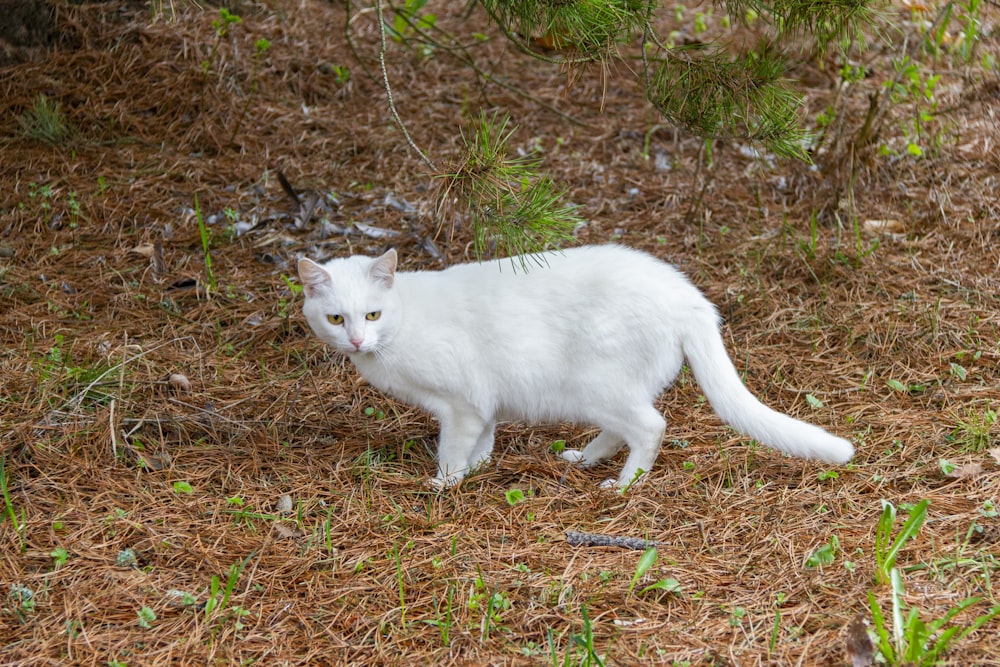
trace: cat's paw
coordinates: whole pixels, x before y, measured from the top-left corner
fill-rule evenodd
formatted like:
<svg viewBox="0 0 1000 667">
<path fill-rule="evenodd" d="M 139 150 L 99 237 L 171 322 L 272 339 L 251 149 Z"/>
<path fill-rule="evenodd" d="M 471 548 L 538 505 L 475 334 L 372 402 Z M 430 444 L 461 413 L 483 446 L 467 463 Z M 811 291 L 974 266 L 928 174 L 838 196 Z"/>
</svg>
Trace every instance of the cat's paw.
<svg viewBox="0 0 1000 667">
<path fill-rule="evenodd" d="M 619 484 L 617 479 L 605 479 L 601 484 L 601 488 L 605 491 L 614 491 L 617 493 L 622 493 L 623 489 L 621 484 Z"/>
<path fill-rule="evenodd" d="M 445 477 L 438 476 L 427 479 L 427 484 L 433 491 L 440 492 L 449 489 L 457 485 L 462 480 L 463 476 L 459 475 L 450 475 Z"/>
<path fill-rule="evenodd" d="M 646 473 L 640 470 L 637 474 L 627 476 L 623 473 L 618 479 L 608 479 L 601 483 L 600 489 L 612 490 L 620 494 L 624 494 L 641 483 L 647 477 Z"/>
<path fill-rule="evenodd" d="M 567 461 L 578 465 L 582 467 L 587 468 L 594 466 L 596 463 L 586 459 L 582 450 L 565 449 L 561 453 L 562 458 Z"/>
</svg>

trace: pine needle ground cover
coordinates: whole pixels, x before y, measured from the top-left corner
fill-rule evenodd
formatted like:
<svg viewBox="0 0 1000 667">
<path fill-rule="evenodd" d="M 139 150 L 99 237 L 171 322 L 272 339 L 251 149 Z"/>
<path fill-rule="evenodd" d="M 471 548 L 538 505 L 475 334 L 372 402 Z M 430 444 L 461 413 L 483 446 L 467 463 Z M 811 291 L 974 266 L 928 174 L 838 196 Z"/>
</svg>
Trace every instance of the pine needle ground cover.
<svg viewBox="0 0 1000 667">
<path fill-rule="evenodd" d="M 48 55 L 0 69 L 0 492 L 0 663 L 12 665 L 813 665 L 866 664 L 862 618 L 917 608 L 920 620 L 970 628 L 996 604 L 1000 434 L 1000 229 L 996 7 L 962 6 L 976 22 L 933 22 L 937 8 L 887 7 L 908 35 L 925 34 L 919 54 L 877 41 L 859 62 L 799 58 L 789 70 L 805 91 L 804 124 L 818 136 L 813 165 L 771 159 L 733 141 L 705 145 L 662 124 L 629 77 L 598 69 L 563 70 L 518 55 L 500 38 L 483 39 L 474 54 L 498 76 L 483 77 L 441 48 L 421 46 L 404 20 L 386 52 L 395 103 L 414 141 L 443 162 L 460 158 L 459 127 L 480 108 L 509 111 L 519 151 L 537 158 L 587 223 L 575 231 L 580 244 L 619 241 L 667 258 L 686 271 L 720 308 L 728 348 L 747 385 L 768 404 L 852 439 L 859 451 L 852 464 L 836 468 L 789 459 L 745 441 L 717 421 L 688 373 L 660 401 L 671 426 L 650 478 L 623 496 L 596 489 L 608 472 L 569 468 L 556 451 L 583 443 L 593 432 L 574 425 L 502 427 L 495 462 L 444 495 L 428 490 L 436 426 L 425 414 L 378 394 L 306 332 L 294 260 L 397 247 L 408 269 L 464 260 L 473 239 L 467 227 L 433 220 L 435 182 L 392 123 L 377 70 L 378 34 L 370 13 L 322 2 L 243 4 L 239 22 L 214 9 L 158 2 L 132 13 L 95 5 L 62 7 L 60 41 Z M 939 657 L 949 665 L 1000 665 L 996 618 L 966 633 Z M 481 10 L 465 15 L 455 3 L 427 3 L 412 11 L 454 34 L 493 34 Z M 705 6 L 667 16 L 679 38 L 717 25 Z M 41 140 L 24 130 L 38 125 L 42 98 L 47 126 L 73 128 Z"/>
</svg>

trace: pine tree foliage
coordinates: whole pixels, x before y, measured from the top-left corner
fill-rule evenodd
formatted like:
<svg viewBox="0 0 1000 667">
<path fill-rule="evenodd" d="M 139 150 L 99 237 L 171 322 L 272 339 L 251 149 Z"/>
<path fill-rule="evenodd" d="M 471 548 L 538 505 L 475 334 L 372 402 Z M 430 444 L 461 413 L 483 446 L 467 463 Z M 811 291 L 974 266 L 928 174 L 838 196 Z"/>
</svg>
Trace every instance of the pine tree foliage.
<svg viewBox="0 0 1000 667">
<path fill-rule="evenodd" d="M 873 15 L 871 3 L 864 0 L 774 0 L 768 3 L 757 0 L 727 0 L 726 5 L 728 13 L 745 24 L 747 17 L 755 15 L 769 17 L 778 35 L 797 36 L 808 35 L 813 37 L 821 50 L 830 44 L 845 40 L 860 40 L 862 36 L 858 28 L 869 23 Z"/>
<path fill-rule="evenodd" d="M 725 25 L 750 26 L 740 35 L 758 34 L 759 43 L 746 49 L 721 40 L 676 45 L 658 35 L 659 12 L 667 11 L 659 0 L 476 0 L 508 39 L 526 54 L 561 66 L 625 59 L 644 87 L 647 100 L 668 121 L 708 141 L 722 137 L 743 141 L 782 157 L 809 160 L 806 147 L 808 137 L 800 122 L 801 99 L 787 78 L 783 45 L 790 43 L 822 53 L 832 46 L 839 48 L 862 43 L 861 26 L 872 27 L 876 0 L 711 0 L 727 18 Z M 540 174 L 538 158 L 510 156 L 506 147 L 514 131 L 506 117 L 480 115 L 463 136 L 466 151 L 456 165 L 440 176 L 438 220 L 453 230 L 461 224 L 471 228 L 477 257 L 498 251 L 513 255 L 535 252 L 565 242 L 581 222 L 572 206 L 566 205 L 552 181 Z M 380 58 L 389 104 L 398 123 L 403 126 L 394 108 L 384 61 L 386 29 L 394 30 L 395 38 L 402 39 L 409 30 L 427 40 L 428 19 L 414 21 L 415 13 L 427 0 L 407 0 L 390 29 L 382 17 L 382 0 L 374 1 L 383 30 Z M 407 136 L 411 146 L 435 169 Z"/>
<path fill-rule="evenodd" d="M 806 134 L 800 125 L 797 111 L 801 101 L 782 79 L 784 67 L 779 55 L 767 48 L 748 52 L 734 59 L 715 47 L 677 49 L 655 66 L 647 92 L 648 101 L 670 122 L 702 137 L 739 137 L 764 146 L 781 157 L 808 159 L 802 147 Z"/>
<path fill-rule="evenodd" d="M 585 59 L 598 59 L 609 53 L 616 44 L 628 42 L 644 30 L 655 3 L 651 0 L 481 0 L 481 4 L 507 35 L 516 41 L 523 41 L 525 37 L 534 36 L 543 38 L 548 47 L 557 50 L 571 48 L 579 51 Z"/>
<path fill-rule="evenodd" d="M 491 117 L 482 112 L 471 126 L 469 133 L 462 135 L 465 146 L 464 157 L 451 172 L 443 175 L 438 196 L 439 218 L 455 220 L 457 216 L 445 214 L 453 202 L 459 202 L 468 213 L 468 221 L 473 233 L 473 250 L 477 257 L 492 253 L 497 242 L 511 255 L 522 256 L 568 240 L 582 220 L 575 214 L 575 207 L 562 203 L 563 195 L 550 179 L 539 173 L 540 159 L 533 156 L 508 156 L 508 142 L 517 128 L 511 126 L 508 117 L 495 114 Z"/>
<path fill-rule="evenodd" d="M 530 38 L 563 55 L 545 58 L 568 64 L 615 58 L 626 45 L 638 42 L 642 55 L 642 71 L 648 100 L 668 121 L 704 138 L 734 138 L 748 141 L 781 156 L 808 159 L 802 145 L 806 137 L 798 118 L 800 100 L 787 79 L 780 45 L 787 39 L 812 40 L 818 50 L 860 39 L 859 26 L 870 24 L 874 11 L 870 5 L 876 0 L 729 0 L 716 3 L 737 23 L 746 23 L 752 18 L 760 18 L 770 27 L 760 44 L 746 51 L 735 51 L 722 42 L 668 47 L 656 33 L 655 14 L 662 5 L 651 0 L 479 0 L 484 8 L 509 38 L 527 53 L 538 56 L 530 47 Z"/>
</svg>

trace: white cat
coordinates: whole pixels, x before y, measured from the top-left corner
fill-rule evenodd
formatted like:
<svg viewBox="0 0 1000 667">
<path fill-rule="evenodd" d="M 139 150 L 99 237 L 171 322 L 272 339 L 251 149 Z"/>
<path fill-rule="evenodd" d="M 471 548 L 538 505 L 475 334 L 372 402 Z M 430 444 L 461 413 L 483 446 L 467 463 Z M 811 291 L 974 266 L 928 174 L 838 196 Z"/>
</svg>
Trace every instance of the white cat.
<svg viewBox="0 0 1000 667">
<path fill-rule="evenodd" d="M 354 256 L 321 265 L 303 257 L 297 267 L 305 294 L 304 314 L 316 336 L 347 356 L 367 380 L 382 391 L 430 411 L 440 422 L 437 475 L 431 482 L 440 488 L 456 484 L 471 470 L 490 460 L 496 421 L 574 422 L 598 426 L 602 432 L 581 450 L 564 450 L 563 457 L 589 467 L 611 457 L 626 444 L 630 450 L 620 475 L 602 486 L 623 489 L 652 468 L 665 432 L 665 420 L 653 403 L 680 372 L 685 357 L 704 393 L 720 417 L 741 432 L 773 448 L 792 455 L 838 463 L 848 462 L 854 451 L 850 442 L 765 407 L 745 389 L 723 345 L 716 308 L 675 268 L 647 254 L 617 245 L 579 247 L 525 258 L 527 268 L 510 259 L 454 266 L 442 271 L 396 272 L 397 255 L 393 249 L 377 258 Z"/>
</svg>

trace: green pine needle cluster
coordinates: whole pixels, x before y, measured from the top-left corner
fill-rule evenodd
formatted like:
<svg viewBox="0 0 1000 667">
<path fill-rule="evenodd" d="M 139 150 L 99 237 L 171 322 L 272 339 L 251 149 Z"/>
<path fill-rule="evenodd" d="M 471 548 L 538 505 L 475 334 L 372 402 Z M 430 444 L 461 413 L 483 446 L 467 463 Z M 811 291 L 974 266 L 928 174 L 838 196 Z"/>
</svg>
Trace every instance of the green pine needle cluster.
<svg viewBox="0 0 1000 667">
<path fill-rule="evenodd" d="M 861 26 L 869 26 L 875 16 L 869 0 L 771 0 L 767 2 L 760 0 L 728 0 L 726 6 L 731 15 L 743 21 L 753 14 L 770 17 L 777 32 L 784 35 L 811 35 L 821 52 L 830 44 L 845 40 L 862 41 Z"/>
<path fill-rule="evenodd" d="M 66 120 L 58 101 L 50 100 L 45 94 L 39 94 L 34 100 L 31 108 L 26 111 L 17 119 L 25 136 L 52 145 L 56 145 L 73 137 L 74 131 L 72 127 Z"/>
<path fill-rule="evenodd" d="M 780 56 L 768 48 L 748 52 L 734 58 L 717 49 L 705 47 L 679 49 L 657 64 L 651 76 L 647 97 L 666 119 L 698 136 L 740 138 L 765 146 L 779 156 L 803 159 L 809 159 L 802 146 L 807 134 L 801 128 L 798 115 L 800 100 L 783 79 L 784 65 Z"/>
<path fill-rule="evenodd" d="M 555 52 L 554 60 L 567 64 L 614 58 L 617 47 L 640 38 L 648 100 L 670 122 L 704 139 L 731 138 L 749 142 L 780 156 L 809 160 L 803 145 L 808 135 L 802 130 L 799 115 L 801 100 L 784 78 L 785 60 L 778 45 L 794 38 L 821 53 L 832 45 L 842 48 L 864 42 L 860 27 L 872 25 L 876 12 L 872 7 L 876 0 L 713 0 L 736 23 L 748 24 L 759 18 L 766 35 L 757 47 L 738 52 L 720 41 L 692 46 L 666 46 L 656 31 L 655 13 L 663 6 L 650 0 L 478 0 L 496 23 L 523 50 L 532 54 L 528 40 L 534 38 Z"/>
<path fill-rule="evenodd" d="M 511 256 L 529 255 L 571 240 L 574 230 L 584 222 L 576 215 L 574 206 L 562 202 L 563 196 L 550 179 L 539 174 L 540 158 L 532 156 L 508 156 L 508 143 L 516 129 L 510 125 L 509 118 L 480 114 L 467 133 L 462 134 L 465 147 L 463 158 L 451 172 L 444 175 L 438 199 L 441 220 L 452 202 L 461 202 L 466 210 L 473 234 L 473 249 L 477 258 L 494 254 L 495 249 Z"/>
<path fill-rule="evenodd" d="M 650 0 L 480 0 L 491 17 L 509 34 L 518 34 L 523 39 L 544 38 L 549 47 L 555 49 L 573 49 L 590 59 L 601 59 L 618 43 L 630 41 L 645 28 L 654 3 Z"/>
</svg>

